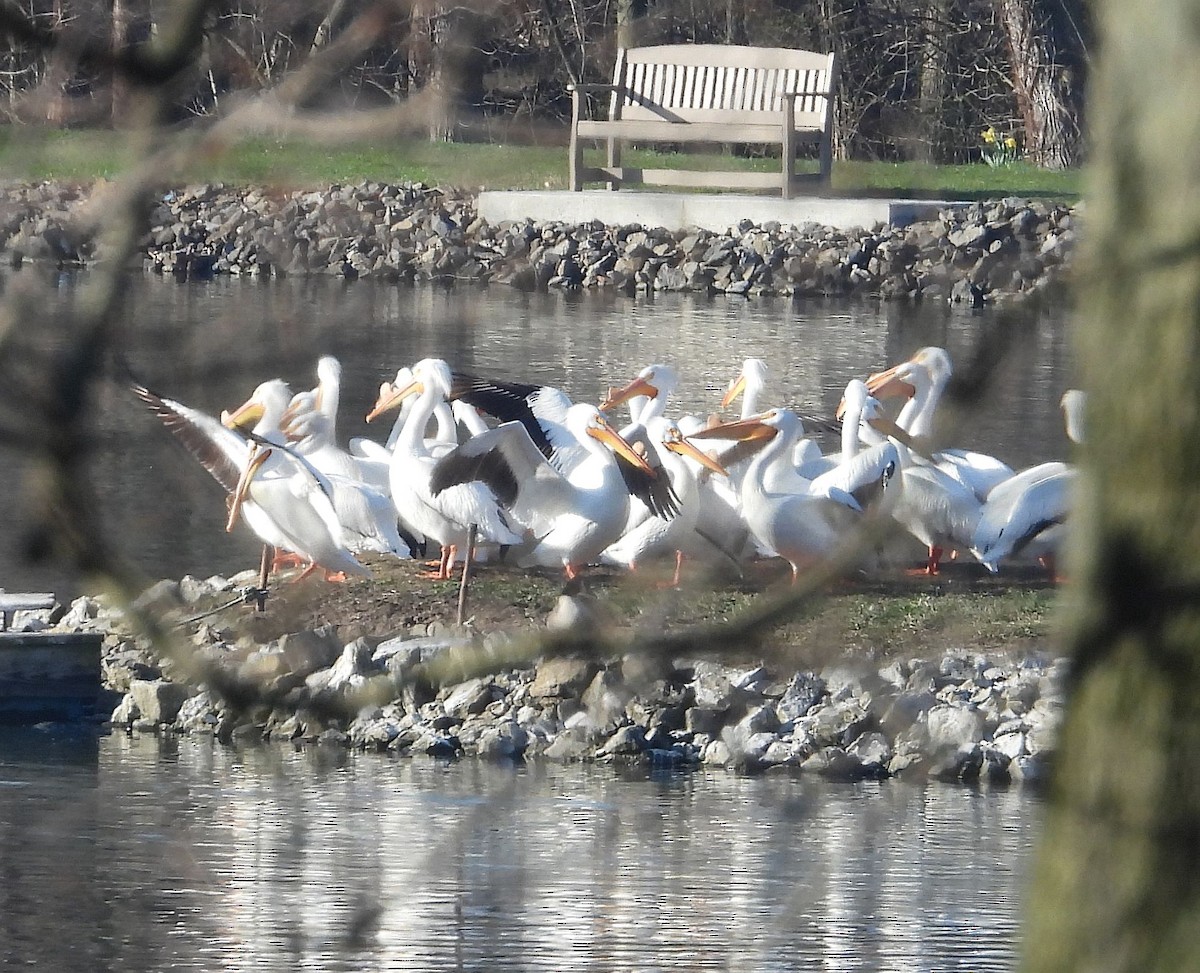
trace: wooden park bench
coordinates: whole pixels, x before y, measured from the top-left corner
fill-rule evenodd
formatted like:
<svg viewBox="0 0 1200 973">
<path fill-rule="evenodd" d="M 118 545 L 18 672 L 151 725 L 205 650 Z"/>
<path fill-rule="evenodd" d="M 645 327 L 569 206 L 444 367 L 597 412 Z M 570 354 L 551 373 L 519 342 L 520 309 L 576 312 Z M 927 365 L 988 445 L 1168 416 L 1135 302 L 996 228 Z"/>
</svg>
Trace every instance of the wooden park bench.
<svg viewBox="0 0 1200 973">
<path fill-rule="evenodd" d="M 569 153 L 570 189 L 578 192 L 588 181 L 605 181 L 612 188 L 634 183 L 663 186 L 756 189 L 780 188 L 784 198 L 791 198 L 800 178 L 794 170 L 798 146 L 817 145 L 820 183 L 828 185 L 831 167 L 832 102 L 836 81 L 836 55 L 790 49 L 715 45 L 667 45 L 619 49 L 611 85 L 571 85 L 573 103 Z M 619 164 L 624 143 L 711 143 L 779 145 L 781 158 L 781 172 L 701 171 L 628 168 Z M 583 139 L 605 140 L 608 164 L 599 168 L 583 166 Z M 585 118 L 588 93 L 610 92 L 608 119 Z"/>
</svg>

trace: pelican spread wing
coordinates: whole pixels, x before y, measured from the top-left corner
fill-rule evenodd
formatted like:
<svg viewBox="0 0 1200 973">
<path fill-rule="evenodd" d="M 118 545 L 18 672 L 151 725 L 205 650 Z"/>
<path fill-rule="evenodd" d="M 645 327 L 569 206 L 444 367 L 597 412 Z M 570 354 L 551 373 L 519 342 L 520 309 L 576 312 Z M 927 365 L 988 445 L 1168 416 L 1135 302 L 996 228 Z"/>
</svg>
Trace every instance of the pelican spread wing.
<svg viewBox="0 0 1200 973">
<path fill-rule="evenodd" d="M 234 493 L 250 455 L 250 445 L 242 435 L 227 428 L 215 417 L 158 394 L 143 386 L 135 384 L 132 389 L 149 407 L 176 439 L 222 486 L 230 494 Z"/>
</svg>

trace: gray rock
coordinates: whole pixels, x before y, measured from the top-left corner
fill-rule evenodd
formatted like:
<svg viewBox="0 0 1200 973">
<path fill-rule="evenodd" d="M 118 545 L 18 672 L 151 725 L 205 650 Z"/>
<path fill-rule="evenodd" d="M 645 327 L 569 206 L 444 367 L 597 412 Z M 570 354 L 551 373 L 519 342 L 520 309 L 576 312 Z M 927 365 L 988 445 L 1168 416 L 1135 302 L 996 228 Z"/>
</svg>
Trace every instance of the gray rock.
<svg viewBox="0 0 1200 973">
<path fill-rule="evenodd" d="M 494 727 L 484 728 L 476 745 L 476 751 L 479 756 L 491 759 L 518 760 L 522 757 L 528 744 L 529 735 L 525 729 L 516 722 L 508 721 Z"/>
<path fill-rule="evenodd" d="M 130 683 L 129 694 L 133 701 L 141 718 L 151 723 L 164 725 L 173 723 L 178 715 L 181 707 L 190 694 L 187 687 L 161 679 L 151 680 L 134 680 Z"/>
<path fill-rule="evenodd" d="M 966 752 L 975 747 L 983 737 L 984 729 L 984 716 L 976 710 L 946 705 L 937 705 L 929 710 L 926 716 L 926 726 L 930 748 L 936 753 L 949 752 Z"/>
<path fill-rule="evenodd" d="M 482 713 L 489 704 L 502 697 L 502 692 L 491 679 L 476 678 L 451 688 L 443 703 L 443 708 L 448 715 L 461 718 Z"/>
<path fill-rule="evenodd" d="M 531 696 L 542 699 L 548 698 L 577 697 L 590 682 L 598 668 L 596 664 L 588 660 L 565 657 L 559 657 L 546 660 L 539 664 L 530 691 Z"/>
<path fill-rule="evenodd" d="M 310 688 L 337 691 L 362 688 L 369 677 L 379 672 L 372 659 L 373 649 L 366 640 L 361 638 L 346 645 L 336 662 L 330 668 L 307 675 L 305 682 Z M 286 659 L 288 654 L 283 650 L 282 655 Z"/>
<path fill-rule="evenodd" d="M 646 749 L 646 743 L 645 734 L 642 728 L 635 725 L 626 725 L 617 729 L 600 750 L 600 754 L 604 756 L 628 756 L 640 754 Z"/>
</svg>

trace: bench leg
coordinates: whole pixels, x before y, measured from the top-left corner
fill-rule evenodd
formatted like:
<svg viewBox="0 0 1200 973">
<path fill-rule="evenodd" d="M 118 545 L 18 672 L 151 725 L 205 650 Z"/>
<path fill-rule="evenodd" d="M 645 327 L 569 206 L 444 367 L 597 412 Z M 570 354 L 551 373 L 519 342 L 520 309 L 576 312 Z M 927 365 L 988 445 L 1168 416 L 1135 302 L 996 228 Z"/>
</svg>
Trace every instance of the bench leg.
<svg viewBox="0 0 1200 973">
<path fill-rule="evenodd" d="M 606 155 L 608 168 L 614 169 L 620 166 L 621 154 L 621 144 L 619 139 L 613 138 L 608 138 Z M 619 189 L 619 182 L 607 182 L 607 190 L 614 191 Z"/>
<path fill-rule="evenodd" d="M 819 152 L 820 178 L 821 184 L 827 188 L 831 185 L 832 153 L 832 142 L 831 133 L 826 133 L 820 144 Z"/>
<path fill-rule="evenodd" d="M 796 148 L 794 130 L 784 134 L 782 149 L 782 198 L 787 199 L 792 198 L 795 184 L 795 172 Z"/>
<path fill-rule="evenodd" d="M 571 132 L 569 144 L 569 169 L 568 176 L 569 190 L 577 192 L 582 190 L 582 147 L 581 142 L 574 127 Z"/>
<path fill-rule="evenodd" d="M 784 199 L 792 199 L 795 180 L 796 143 L 795 120 L 795 100 L 791 97 L 784 97 L 782 104 L 781 159 L 782 173 L 781 193 Z"/>
</svg>

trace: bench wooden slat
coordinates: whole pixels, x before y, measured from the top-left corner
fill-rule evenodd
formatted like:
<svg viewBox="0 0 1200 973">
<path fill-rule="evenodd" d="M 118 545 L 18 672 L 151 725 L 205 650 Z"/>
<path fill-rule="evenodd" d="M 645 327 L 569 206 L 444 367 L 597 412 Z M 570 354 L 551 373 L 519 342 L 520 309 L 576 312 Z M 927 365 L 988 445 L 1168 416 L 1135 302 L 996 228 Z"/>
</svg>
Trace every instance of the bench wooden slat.
<svg viewBox="0 0 1200 973">
<path fill-rule="evenodd" d="M 625 142 L 671 142 L 760 143 L 781 146 L 780 174 L 770 177 L 787 197 L 795 181 L 794 162 L 796 145 L 818 145 L 821 181 L 828 182 L 832 157 L 832 103 L 836 77 L 835 55 L 781 48 L 758 48 L 728 45 L 663 45 L 617 50 L 607 119 L 586 119 L 584 91 L 573 89 L 572 123 L 569 156 L 571 189 L 580 190 L 583 182 L 602 177 L 615 189 L 618 183 L 635 183 L 639 169 L 620 169 L 621 146 Z M 603 139 L 607 147 L 607 167 L 583 167 L 581 139 Z M 708 173 L 690 177 L 698 180 L 687 185 L 742 186 L 745 180 L 734 180 L 728 172 Z M 751 182 L 760 186 L 762 174 L 755 174 Z"/>
<path fill-rule="evenodd" d="M 680 142 L 733 142 L 781 144 L 783 131 L 781 124 L 732 123 L 723 121 L 679 123 L 650 119 L 623 119 L 618 122 L 580 122 L 579 133 L 582 137 L 614 137 L 635 141 Z M 800 131 L 795 134 L 798 141 L 813 143 L 819 141 L 820 133 Z"/>
</svg>

